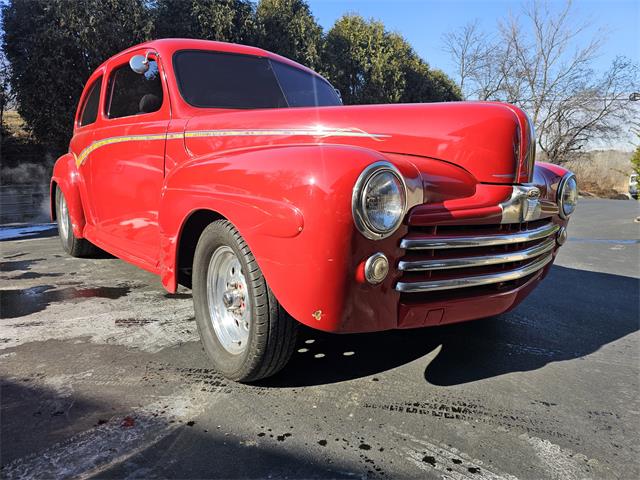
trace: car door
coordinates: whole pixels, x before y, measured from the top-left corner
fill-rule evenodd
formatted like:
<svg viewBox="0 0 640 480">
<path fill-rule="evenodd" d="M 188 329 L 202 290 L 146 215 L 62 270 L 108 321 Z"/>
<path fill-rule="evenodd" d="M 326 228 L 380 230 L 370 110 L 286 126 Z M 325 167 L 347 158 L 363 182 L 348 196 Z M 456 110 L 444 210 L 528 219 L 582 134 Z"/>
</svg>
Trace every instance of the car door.
<svg viewBox="0 0 640 480">
<path fill-rule="evenodd" d="M 99 242 L 114 253 L 152 271 L 157 270 L 159 255 L 159 240 L 158 211 L 163 181 L 166 133 L 170 119 L 170 104 L 159 59 L 155 53 L 144 49 L 118 57 L 107 68 L 103 120 L 95 130 L 90 160 L 92 196 L 95 200 L 96 232 Z M 149 69 L 143 74 L 135 73 L 128 64 L 133 55 L 147 55 Z"/>
<path fill-rule="evenodd" d="M 98 70 L 88 81 L 76 115 L 73 137 L 70 142 L 69 150 L 74 155 L 79 175 L 78 182 L 79 190 L 82 201 L 84 216 L 88 224 L 94 225 L 95 212 L 91 195 L 91 178 L 89 166 L 84 161 L 84 152 L 88 152 L 93 141 L 95 128 L 100 119 L 100 101 L 103 83 L 103 70 Z"/>
</svg>

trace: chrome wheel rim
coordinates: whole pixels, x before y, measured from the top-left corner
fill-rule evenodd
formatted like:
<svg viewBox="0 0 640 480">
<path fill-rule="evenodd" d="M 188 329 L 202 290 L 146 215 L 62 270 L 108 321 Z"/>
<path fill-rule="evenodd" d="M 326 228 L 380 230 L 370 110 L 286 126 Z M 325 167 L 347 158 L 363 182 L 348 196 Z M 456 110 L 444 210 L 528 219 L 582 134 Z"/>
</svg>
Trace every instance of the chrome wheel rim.
<svg viewBox="0 0 640 480">
<path fill-rule="evenodd" d="M 247 347 L 249 335 L 251 314 L 251 306 L 248 293 L 247 283 L 238 258 L 232 249 L 227 246 L 221 246 L 215 250 L 210 260 L 207 273 L 207 300 L 210 319 L 216 335 L 221 345 L 231 354 L 241 354 Z"/>
<path fill-rule="evenodd" d="M 58 216 L 59 220 L 59 224 L 60 236 L 66 241 L 68 237 L 69 227 L 69 220 L 68 209 L 66 201 L 63 195 L 60 195 L 59 208 Z"/>
</svg>

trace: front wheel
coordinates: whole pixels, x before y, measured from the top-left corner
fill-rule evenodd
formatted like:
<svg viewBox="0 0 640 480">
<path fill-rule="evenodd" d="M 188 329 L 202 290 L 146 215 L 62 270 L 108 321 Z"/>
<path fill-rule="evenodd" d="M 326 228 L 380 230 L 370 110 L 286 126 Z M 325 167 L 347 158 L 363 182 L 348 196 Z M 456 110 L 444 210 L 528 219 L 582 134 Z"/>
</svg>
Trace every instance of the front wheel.
<svg viewBox="0 0 640 480">
<path fill-rule="evenodd" d="M 193 297 L 196 321 L 204 349 L 218 371 L 230 379 L 244 382 L 255 381 L 275 374 L 285 366 L 294 350 L 297 334 L 297 322 L 286 313 L 273 294 L 245 241 L 231 223 L 225 220 L 218 220 L 209 225 L 202 233 L 195 251 L 193 269 Z"/>
</svg>

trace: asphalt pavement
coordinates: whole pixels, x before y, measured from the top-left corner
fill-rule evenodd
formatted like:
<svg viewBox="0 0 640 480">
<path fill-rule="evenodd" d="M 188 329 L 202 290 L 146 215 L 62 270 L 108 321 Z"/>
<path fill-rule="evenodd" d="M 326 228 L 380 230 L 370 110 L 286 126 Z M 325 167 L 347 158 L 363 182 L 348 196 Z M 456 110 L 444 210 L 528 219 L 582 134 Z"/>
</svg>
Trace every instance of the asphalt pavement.
<svg viewBox="0 0 640 480">
<path fill-rule="evenodd" d="M 227 381 L 211 369 L 198 340 L 189 290 L 167 295 L 157 277 L 107 255 L 94 259 L 74 259 L 63 254 L 53 228 L 23 229 L 16 240 L 9 229 L 0 230 L 2 264 L 0 274 L 0 454 L 2 478 L 406 478 L 637 479 L 640 475 L 640 346 L 639 324 L 640 224 L 633 221 L 640 213 L 637 202 L 582 199 L 569 227 L 569 239 L 545 281 L 515 311 L 490 319 L 430 329 L 336 336 L 305 329 L 291 363 L 275 377 L 250 386 Z"/>
</svg>

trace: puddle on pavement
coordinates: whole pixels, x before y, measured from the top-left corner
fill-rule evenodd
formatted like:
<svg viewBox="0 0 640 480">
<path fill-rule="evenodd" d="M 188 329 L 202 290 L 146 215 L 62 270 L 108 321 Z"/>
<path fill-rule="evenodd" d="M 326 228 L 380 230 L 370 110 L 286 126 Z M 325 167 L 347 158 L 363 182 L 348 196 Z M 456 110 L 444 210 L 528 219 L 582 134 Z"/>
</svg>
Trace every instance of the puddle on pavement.
<svg viewBox="0 0 640 480">
<path fill-rule="evenodd" d="M 7 280 L 17 280 L 34 279 L 46 277 L 58 277 L 64 275 L 61 273 L 40 273 L 29 271 L 16 276 L 8 276 L 0 277 Z"/>
<path fill-rule="evenodd" d="M 4 272 L 21 271 L 31 270 L 30 269 L 33 263 L 39 262 L 45 260 L 44 258 L 39 258 L 37 259 L 23 260 L 3 262 L 0 263 L 0 271 Z"/>
<path fill-rule="evenodd" d="M 50 303 L 66 301 L 84 298 L 97 298 L 116 299 L 127 295 L 130 291 L 130 287 L 107 287 L 81 288 L 69 287 L 57 290 L 51 285 L 45 285 L 25 289 L 7 290 L 0 290 L 0 318 L 15 318 L 24 316 L 44 310 Z"/>
</svg>

